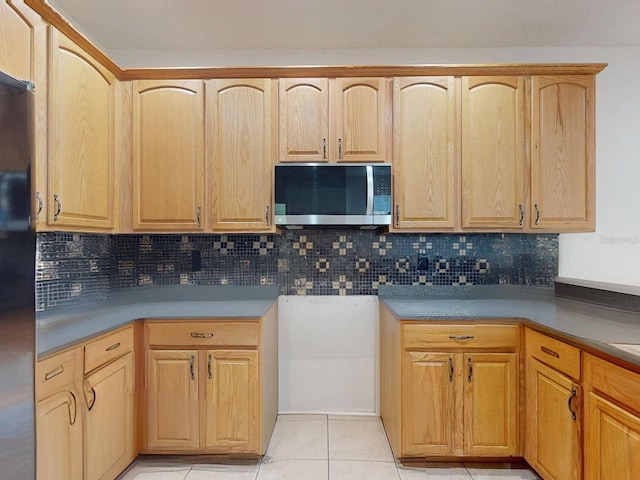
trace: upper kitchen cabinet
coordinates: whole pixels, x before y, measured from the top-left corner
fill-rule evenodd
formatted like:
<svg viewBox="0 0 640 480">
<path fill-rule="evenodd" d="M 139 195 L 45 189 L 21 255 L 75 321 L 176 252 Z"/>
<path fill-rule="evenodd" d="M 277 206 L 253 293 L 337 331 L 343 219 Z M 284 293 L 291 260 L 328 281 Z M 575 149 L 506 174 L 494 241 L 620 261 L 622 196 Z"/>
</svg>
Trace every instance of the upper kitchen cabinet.
<svg viewBox="0 0 640 480">
<path fill-rule="evenodd" d="M 450 230 L 458 226 L 459 186 L 459 143 L 456 138 L 459 133 L 459 117 L 456 98 L 460 80 L 453 77 L 409 77 L 393 79 L 393 156 L 395 209 L 392 229 L 397 231 Z"/>
<path fill-rule="evenodd" d="M 116 81 L 114 75 L 92 58 L 86 52 L 55 29 L 49 28 L 49 99 L 48 214 L 47 223 L 55 228 L 86 230 L 112 230 L 114 226 L 114 171 L 115 167 L 114 130 L 115 89 Z"/>
<path fill-rule="evenodd" d="M 338 78 L 334 79 L 316 78 L 314 79 L 281 79 L 280 84 L 280 161 L 310 162 L 390 162 L 390 140 L 391 96 L 390 81 L 385 78 Z"/>
<path fill-rule="evenodd" d="M 204 82 L 198 80 L 176 81 L 133 81 L 133 230 L 160 231 L 197 231 L 203 229 L 204 183 L 205 160 L 204 147 L 205 113 Z"/>
<path fill-rule="evenodd" d="M 209 206 L 211 210 L 211 228 L 215 231 L 244 231 L 249 232 L 274 230 L 272 219 L 272 199 L 273 169 L 277 142 L 275 138 L 277 119 L 277 86 L 269 79 L 207 80 L 207 119 L 210 123 L 207 129 L 212 138 L 208 143 L 212 148 L 207 189 L 210 195 Z"/>
<path fill-rule="evenodd" d="M 525 139 L 525 81 L 523 77 L 466 77 L 462 79 L 462 229 L 517 229 L 525 226 L 525 178 L 524 174 L 526 146 Z"/>
<path fill-rule="evenodd" d="M 34 151 L 35 161 L 32 165 L 32 190 L 33 194 L 32 205 L 33 216 L 37 229 L 46 224 L 46 209 L 45 200 L 47 196 L 46 160 L 47 152 L 47 114 L 46 25 L 36 13 L 28 7 L 20 0 L 2 0 L 0 4 L 0 22 L 2 33 L 2 40 L 0 44 L 0 70 L 16 78 L 33 82 L 35 86 L 35 124 Z"/>
<path fill-rule="evenodd" d="M 594 106 L 595 77 L 591 75 L 576 76 L 532 76 L 532 142 L 530 228 L 552 231 L 593 231 L 595 227 L 595 164 L 595 126 Z"/>
</svg>

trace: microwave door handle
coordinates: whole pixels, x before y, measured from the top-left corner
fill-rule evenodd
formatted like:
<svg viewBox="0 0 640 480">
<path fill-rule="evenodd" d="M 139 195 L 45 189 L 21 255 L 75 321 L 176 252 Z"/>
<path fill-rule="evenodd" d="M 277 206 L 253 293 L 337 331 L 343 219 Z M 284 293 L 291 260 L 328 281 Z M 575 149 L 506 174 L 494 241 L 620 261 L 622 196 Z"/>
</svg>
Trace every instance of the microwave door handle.
<svg viewBox="0 0 640 480">
<path fill-rule="evenodd" d="M 367 164 L 366 168 L 367 184 L 367 202 L 366 215 L 371 216 L 373 213 L 374 186 L 373 170 L 373 166 Z"/>
</svg>

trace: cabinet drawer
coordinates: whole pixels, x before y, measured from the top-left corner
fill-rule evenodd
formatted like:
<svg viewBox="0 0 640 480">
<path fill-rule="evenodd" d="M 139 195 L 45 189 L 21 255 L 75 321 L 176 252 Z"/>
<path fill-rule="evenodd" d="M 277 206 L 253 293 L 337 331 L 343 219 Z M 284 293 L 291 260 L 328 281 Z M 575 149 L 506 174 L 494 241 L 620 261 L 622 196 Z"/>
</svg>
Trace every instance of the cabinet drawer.
<svg viewBox="0 0 640 480">
<path fill-rule="evenodd" d="M 230 321 L 173 322 L 146 322 L 148 345 L 153 346 L 257 346 L 259 342 L 259 331 L 260 327 L 258 322 Z"/>
<path fill-rule="evenodd" d="M 526 354 L 531 356 L 550 366 L 554 369 L 576 380 L 580 379 L 580 350 L 563 342 L 527 328 L 525 334 L 526 350 Z"/>
<path fill-rule="evenodd" d="M 89 372 L 133 350 L 134 337 L 133 334 L 133 325 L 109 334 L 102 336 L 86 345 L 84 352 L 84 373 Z"/>
<path fill-rule="evenodd" d="M 456 349 L 461 348 L 465 349 L 482 348 L 503 348 L 516 349 L 518 337 L 518 325 L 456 325 L 426 324 L 405 324 L 403 328 L 403 345 L 405 349 Z"/>
<path fill-rule="evenodd" d="M 74 383 L 75 378 L 79 373 L 81 357 L 81 352 L 79 348 L 63 352 L 36 363 L 36 377 L 35 381 L 36 399 L 40 400 L 60 391 Z"/>
</svg>

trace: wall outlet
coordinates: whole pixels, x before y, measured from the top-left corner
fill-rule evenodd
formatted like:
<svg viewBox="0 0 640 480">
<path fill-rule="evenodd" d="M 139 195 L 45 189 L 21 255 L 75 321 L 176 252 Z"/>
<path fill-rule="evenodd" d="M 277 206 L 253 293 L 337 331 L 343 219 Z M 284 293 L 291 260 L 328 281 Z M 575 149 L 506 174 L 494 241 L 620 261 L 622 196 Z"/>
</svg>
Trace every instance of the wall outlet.
<svg viewBox="0 0 640 480">
<path fill-rule="evenodd" d="M 428 258 L 426 254 L 419 254 L 418 257 L 417 271 L 427 271 L 429 267 L 429 262 Z"/>
</svg>

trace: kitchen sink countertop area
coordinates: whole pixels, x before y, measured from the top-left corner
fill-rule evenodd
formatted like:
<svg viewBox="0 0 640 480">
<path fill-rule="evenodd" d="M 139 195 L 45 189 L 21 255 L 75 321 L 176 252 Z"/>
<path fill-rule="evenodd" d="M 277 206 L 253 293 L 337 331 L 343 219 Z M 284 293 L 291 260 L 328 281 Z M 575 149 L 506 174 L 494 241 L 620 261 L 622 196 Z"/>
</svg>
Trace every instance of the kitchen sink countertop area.
<svg viewBox="0 0 640 480">
<path fill-rule="evenodd" d="M 279 293 L 279 286 L 157 286 L 134 288 L 112 292 L 108 298 L 94 303 L 69 306 L 38 313 L 36 318 L 37 334 L 37 356 L 40 358 L 80 341 L 142 318 L 169 318 L 173 319 L 214 318 L 237 319 L 262 317 L 277 300 Z"/>
<path fill-rule="evenodd" d="M 431 286 L 427 288 L 410 286 L 390 286 L 380 286 L 379 299 L 399 318 L 405 320 L 440 320 L 521 319 L 528 324 L 569 343 L 594 353 L 600 352 L 634 366 L 640 370 L 640 313 L 555 296 L 553 288 L 525 286 Z"/>
</svg>

